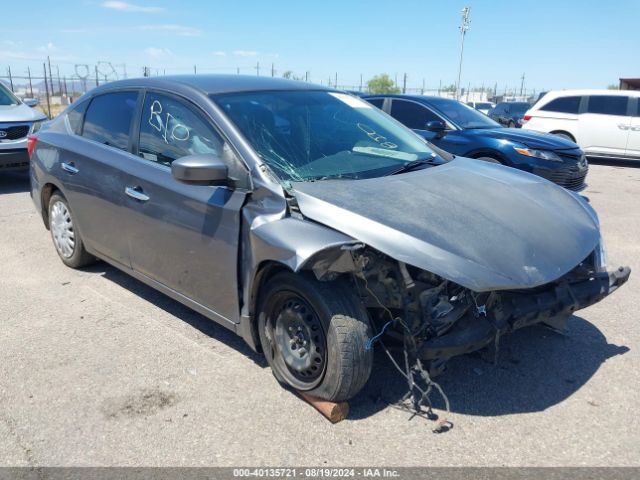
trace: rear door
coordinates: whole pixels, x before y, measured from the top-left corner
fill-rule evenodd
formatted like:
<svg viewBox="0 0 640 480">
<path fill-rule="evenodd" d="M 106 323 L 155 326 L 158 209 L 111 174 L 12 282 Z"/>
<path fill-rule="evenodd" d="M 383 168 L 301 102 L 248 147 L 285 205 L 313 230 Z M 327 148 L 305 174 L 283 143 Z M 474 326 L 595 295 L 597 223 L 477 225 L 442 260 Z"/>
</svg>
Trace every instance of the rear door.
<svg viewBox="0 0 640 480">
<path fill-rule="evenodd" d="M 628 96 L 614 95 L 589 95 L 587 99 L 586 111 L 580 115 L 577 141 L 585 151 L 592 154 L 607 155 L 624 155 L 625 153 L 631 125 L 631 107 Z"/>
<path fill-rule="evenodd" d="M 631 100 L 635 103 L 633 110 L 635 113 L 631 120 L 631 122 L 626 150 L 626 156 L 628 156 L 640 159 L 640 97 L 636 97 Z"/>
<path fill-rule="evenodd" d="M 82 124 L 82 112 L 75 112 L 71 117 L 79 126 L 71 125 L 74 130 L 79 127 L 80 136 L 72 136 L 61 155 L 59 163 L 67 197 L 86 245 L 91 251 L 95 251 L 124 266 L 130 266 L 128 244 L 125 232 L 123 198 L 126 166 L 134 156 L 129 152 L 130 144 L 130 134 L 139 93 L 138 91 L 120 91 L 98 95 L 88 103 Z"/>
<path fill-rule="evenodd" d="M 227 320 L 237 323 L 239 318 L 238 281 L 237 277 L 238 243 L 240 232 L 240 211 L 248 192 L 241 187 L 187 185 L 178 182 L 171 176 L 170 165 L 174 159 L 193 154 L 215 154 L 227 161 L 231 172 L 238 168 L 237 156 L 201 110 L 184 99 L 166 94 L 148 91 L 144 99 L 139 126 L 139 153 L 127 182 L 128 234 L 133 269 L 175 291 Z"/>
</svg>

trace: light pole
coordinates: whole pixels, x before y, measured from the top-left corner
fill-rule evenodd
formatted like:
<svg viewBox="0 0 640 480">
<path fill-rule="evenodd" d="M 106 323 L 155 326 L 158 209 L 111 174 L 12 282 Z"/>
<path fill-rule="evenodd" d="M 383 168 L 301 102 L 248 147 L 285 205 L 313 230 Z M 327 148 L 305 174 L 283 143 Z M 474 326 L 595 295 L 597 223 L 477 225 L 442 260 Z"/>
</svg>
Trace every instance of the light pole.
<svg viewBox="0 0 640 480">
<path fill-rule="evenodd" d="M 460 99 L 460 87 L 462 64 L 463 60 L 464 42 L 465 36 L 470 24 L 470 7 L 467 6 L 462 9 L 462 22 L 459 28 L 461 33 L 461 44 L 459 65 L 458 78 L 456 86 L 456 99 Z"/>
</svg>

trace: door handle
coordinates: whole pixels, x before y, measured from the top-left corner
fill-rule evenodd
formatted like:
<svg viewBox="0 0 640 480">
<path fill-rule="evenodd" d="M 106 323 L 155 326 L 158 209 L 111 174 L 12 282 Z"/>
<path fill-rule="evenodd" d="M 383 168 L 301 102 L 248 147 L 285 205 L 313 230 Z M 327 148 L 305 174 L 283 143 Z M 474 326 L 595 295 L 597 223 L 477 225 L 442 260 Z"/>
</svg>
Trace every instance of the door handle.
<svg viewBox="0 0 640 480">
<path fill-rule="evenodd" d="M 80 171 L 74 165 L 73 161 L 72 163 L 61 162 L 60 167 L 65 171 L 72 174 L 76 174 Z"/>
<path fill-rule="evenodd" d="M 126 187 L 125 190 L 126 195 L 127 195 L 133 198 L 142 202 L 147 202 L 150 198 L 148 195 L 144 194 L 141 188 L 142 187 Z"/>
</svg>

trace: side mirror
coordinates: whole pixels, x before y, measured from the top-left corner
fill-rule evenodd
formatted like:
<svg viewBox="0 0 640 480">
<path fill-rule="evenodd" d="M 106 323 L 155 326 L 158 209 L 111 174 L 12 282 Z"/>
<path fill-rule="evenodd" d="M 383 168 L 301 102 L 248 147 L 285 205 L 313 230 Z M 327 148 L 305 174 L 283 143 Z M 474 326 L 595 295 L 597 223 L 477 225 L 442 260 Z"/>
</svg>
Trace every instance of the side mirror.
<svg viewBox="0 0 640 480">
<path fill-rule="evenodd" d="M 174 178 L 178 181 L 186 184 L 199 185 L 228 185 L 228 167 L 218 156 L 210 154 L 202 154 L 200 155 L 191 155 L 177 159 L 171 163 L 171 171 Z"/>
<path fill-rule="evenodd" d="M 39 99 L 35 98 L 24 98 L 23 101 L 24 104 L 30 107 L 35 107 L 39 105 Z"/>
<path fill-rule="evenodd" d="M 436 133 L 437 136 L 440 137 L 444 136 L 446 128 L 446 126 L 443 121 L 436 120 L 431 121 L 427 122 L 425 129 L 428 131 Z"/>
</svg>

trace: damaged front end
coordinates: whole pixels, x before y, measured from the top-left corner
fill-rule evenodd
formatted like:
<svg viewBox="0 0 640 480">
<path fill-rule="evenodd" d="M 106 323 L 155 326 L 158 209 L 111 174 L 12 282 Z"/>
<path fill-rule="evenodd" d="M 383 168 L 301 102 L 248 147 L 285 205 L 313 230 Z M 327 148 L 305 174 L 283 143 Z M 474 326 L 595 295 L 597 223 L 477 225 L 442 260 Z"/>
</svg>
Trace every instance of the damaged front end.
<svg viewBox="0 0 640 480">
<path fill-rule="evenodd" d="M 486 292 L 475 292 L 437 275 L 393 259 L 369 247 L 351 246 L 315 262 L 312 268 L 319 279 L 328 280 L 339 274 L 351 272 L 359 292 L 368 309 L 376 331 L 385 331 L 388 339 L 410 345 L 416 357 L 422 359 L 432 376 L 442 371 L 448 358 L 482 349 L 507 333 L 529 325 L 544 323 L 560 329 L 564 321 L 576 311 L 602 300 L 628 280 L 631 270 L 626 266 L 607 273 L 596 250 L 568 273 L 555 281 L 533 288 L 513 290 L 497 290 Z"/>
</svg>

